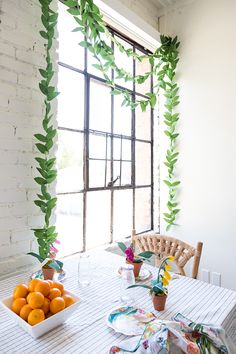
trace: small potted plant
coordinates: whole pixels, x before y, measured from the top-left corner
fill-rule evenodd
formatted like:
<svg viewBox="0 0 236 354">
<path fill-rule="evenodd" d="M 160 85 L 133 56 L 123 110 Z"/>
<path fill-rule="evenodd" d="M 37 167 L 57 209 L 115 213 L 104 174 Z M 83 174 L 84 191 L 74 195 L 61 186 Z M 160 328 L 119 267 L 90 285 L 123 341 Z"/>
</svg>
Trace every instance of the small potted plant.
<svg viewBox="0 0 236 354">
<path fill-rule="evenodd" d="M 125 255 L 126 257 L 126 263 L 132 264 L 134 266 L 134 270 L 133 270 L 135 278 L 139 276 L 139 273 L 144 261 L 145 260 L 149 261 L 149 260 L 154 253 L 155 252 L 148 251 L 142 252 L 135 256 L 133 244 L 131 242 L 130 246 L 127 247 L 123 242 L 118 242 L 118 245 L 119 247 Z"/>
<path fill-rule="evenodd" d="M 52 280 L 56 269 L 57 273 L 58 272 L 62 269 L 63 265 L 64 264 L 60 261 L 55 259 L 56 255 L 58 251 L 54 244 L 58 243 L 59 245 L 59 240 L 55 240 L 54 243 L 49 245 L 49 247 L 48 252 L 45 253 L 40 247 L 39 250 L 39 254 L 33 252 L 29 252 L 28 254 L 33 256 L 39 260 L 41 264 L 42 270 L 43 275 L 45 280 Z"/>
<path fill-rule="evenodd" d="M 135 285 L 129 286 L 129 288 L 140 287 L 146 288 L 150 290 L 150 294 L 152 297 L 153 305 L 155 310 L 159 311 L 163 311 L 165 309 L 165 305 L 168 293 L 168 287 L 171 276 L 169 272 L 168 271 L 170 270 L 170 266 L 167 261 L 173 261 L 174 257 L 173 256 L 169 256 L 163 260 L 159 268 L 156 280 L 151 281 L 152 286 L 144 285 Z"/>
</svg>

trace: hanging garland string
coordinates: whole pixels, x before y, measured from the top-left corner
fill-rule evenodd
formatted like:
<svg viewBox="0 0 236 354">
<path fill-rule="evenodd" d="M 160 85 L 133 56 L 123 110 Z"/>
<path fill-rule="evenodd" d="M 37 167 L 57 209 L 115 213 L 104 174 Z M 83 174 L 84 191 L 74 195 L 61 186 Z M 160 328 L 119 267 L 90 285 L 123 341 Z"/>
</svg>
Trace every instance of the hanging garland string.
<svg viewBox="0 0 236 354">
<path fill-rule="evenodd" d="M 177 189 L 181 181 L 175 179 L 175 171 L 179 153 L 177 150 L 176 141 L 179 135 L 176 131 L 177 122 L 179 121 L 179 113 L 175 112 L 177 107 L 179 104 L 179 96 L 178 94 L 179 88 L 176 82 L 176 68 L 179 60 L 178 55 L 178 48 L 180 44 L 177 40 L 176 36 L 173 40 L 171 37 L 161 36 L 161 47 L 159 48 L 160 62 L 160 66 L 156 73 L 160 87 L 163 91 L 165 98 L 166 98 L 165 103 L 164 123 L 166 127 L 165 133 L 169 141 L 169 146 L 166 153 L 164 165 L 166 165 L 168 174 L 166 179 L 164 181 L 168 188 L 168 200 L 167 204 L 168 212 L 164 212 L 164 219 L 167 224 L 167 230 L 169 230 L 172 225 L 175 225 L 175 219 L 180 210 L 176 198 Z"/>
<path fill-rule="evenodd" d="M 40 33 L 41 37 L 45 40 L 46 65 L 44 69 L 38 69 L 42 77 L 38 87 L 44 96 L 44 114 L 42 122 L 43 133 L 37 134 L 34 135 L 38 142 L 35 145 L 41 156 L 35 158 L 38 164 L 37 171 L 39 172 L 39 176 L 34 178 L 36 182 L 40 187 L 40 194 L 37 194 L 38 198 L 34 202 L 40 209 L 44 216 L 44 224 L 42 228 L 34 229 L 33 230 L 39 246 L 39 254 L 31 252 L 30 254 L 37 258 L 41 263 L 49 258 L 53 259 L 58 251 L 53 244 L 56 242 L 57 236 L 56 228 L 51 222 L 52 212 L 56 205 L 57 198 L 50 193 L 50 186 L 55 180 L 57 176 L 57 172 L 55 168 L 56 159 L 52 152 L 54 145 L 54 141 L 57 131 L 52 124 L 53 118 L 51 102 L 59 94 L 51 83 L 54 76 L 53 64 L 50 53 L 53 44 L 54 32 L 57 22 L 58 14 L 51 9 L 50 6 L 52 0 L 39 0 L 42 12 L 41 19 L 44 29 Z M 58 270 L 62 267 L 62 262 L 50 260 L 47 265 Z"/>
</svg>

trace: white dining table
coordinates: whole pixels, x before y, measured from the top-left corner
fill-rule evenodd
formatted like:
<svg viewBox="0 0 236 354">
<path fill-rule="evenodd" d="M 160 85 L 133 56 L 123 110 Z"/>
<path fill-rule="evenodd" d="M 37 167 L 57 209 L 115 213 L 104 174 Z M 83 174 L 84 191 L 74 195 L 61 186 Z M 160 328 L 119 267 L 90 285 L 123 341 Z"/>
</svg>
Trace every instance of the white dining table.
<svg viewBox="0 0 236 354">
<path fill-rule="evenodd" d="M 106 317 L 111 310 L 120 307 L 120 280 L 118 272 L 119 265 L 124 264 L 124 258 L 104 250 L 99 250 L 90 253 L 91 265 L 91 284 L 83 289 L 78 284 L 78 257 L 74 256 L 65 260 L 64 265 L 66 276 L 64 283 L 66 289 L 81 297 L 81 303 L 75 313 L 63 324 L 38 339 L 33 339 L 14 322 L 3 309 L 0 309 L 0 354 L 7 354 L 47 354 L 67 354 L 71 353 L 86 354 L 108 354 L 110 347 L 123 341 L 127 337 L 122 334 L 117 333 L 106 325 Z M 170 320 L 175 314 L 180 313 L 194 321 L 215 324 L 223 327 L 230 338 L 236 346 L 236 292 L 220 287 L 214 286 L 205 282 L 186 277 L 179 276 L 170 281 L 168 297 L 165 310 L 161 312 L 154 311 L 148 290 L 143 288 L 136 288 L 134 292 L 136 306 L 153 312 L 160 319 Z M 0 281 L 0 298 L 10 296 L 16 284 L 28 281 L 32 270 L 19 274 L 11 275 Z M 147 264 L 143 265 L 150 270 L 155 277 L 157 269 Z"/>
</svg>

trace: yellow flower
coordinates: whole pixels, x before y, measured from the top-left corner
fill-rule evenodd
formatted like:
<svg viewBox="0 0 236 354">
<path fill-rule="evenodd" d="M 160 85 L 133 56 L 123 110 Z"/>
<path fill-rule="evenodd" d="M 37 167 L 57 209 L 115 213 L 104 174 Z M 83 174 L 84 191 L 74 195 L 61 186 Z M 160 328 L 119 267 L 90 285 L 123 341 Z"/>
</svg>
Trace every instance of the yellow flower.
<svg viewBox="0 0 236 354">
<path fill-rule="evenodd" d="M 170 256 L 168 257 L 169 261 L 173 261 L 174 260 L 174 256 Z"/>
<path fill-rule="evenodd" d="M 170 272 L 164 271 L 163 275 L 165 279 L 166 278 L 168 280 L 172 279 L 171 278 L 170 274 L 168 273 Z"/>
<path fill-rule="evenodd" d="M 164 286 L 168 286 L 169 282 L 166 278 L 163 278 L 162 281 Z"/>
<path fill-rule="evenodd" d="M 171 269 L 170 265 L 166 264 L 165 267 L 165 271 L 167 271 Z"/>
</svg>

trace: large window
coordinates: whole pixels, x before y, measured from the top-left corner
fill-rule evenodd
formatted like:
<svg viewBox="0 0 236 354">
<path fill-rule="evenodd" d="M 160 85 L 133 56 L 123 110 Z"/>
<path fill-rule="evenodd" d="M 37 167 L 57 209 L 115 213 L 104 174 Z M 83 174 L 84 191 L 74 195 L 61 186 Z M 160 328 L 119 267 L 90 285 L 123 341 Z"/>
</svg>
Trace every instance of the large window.
<svg viewBox="0 0 236 354">
<path fill-rule="evenodd" d="M 64 255 L 74 253 L 129 236 L 133 227 L 138 233 L 153 229 L 153 129 L 153 113 L 151 109 L 141 113 L 140 108 L 133 110 L 122 105 L 122 97 L 118 95 L 112 95 L 100 72 L 92 66 L 94 60 L 88 50 L 77 45 L 83 38 L 80 32 L 70 32 L 76 26 L 73 19 L 65 10 L 64 5 L 60 4 L 59 9 L 59 71 L 58 84 L 60 94 L 58 100 L 58 175 L 57 194 L 58 198 L 57 215 L 57 225 Z M 137 62 L 114 49 L 117 64 L 134 74 L 143 74 L 150 70 L 149 62 Z M 127 88 L 131 93 L 133 98 L 138 97 L 145 97 L 145 93 L 152 91 L 152 80 L 141 85 L 116 79 L 112 70 L 110 74 L 116 81 L 117 86 Z M 145 53 L 144 48 L 119 34 L 114 29 L 109 29 L 112 35 L 116 37 L 127 47 L 139 53 Z"/>
</svg>

